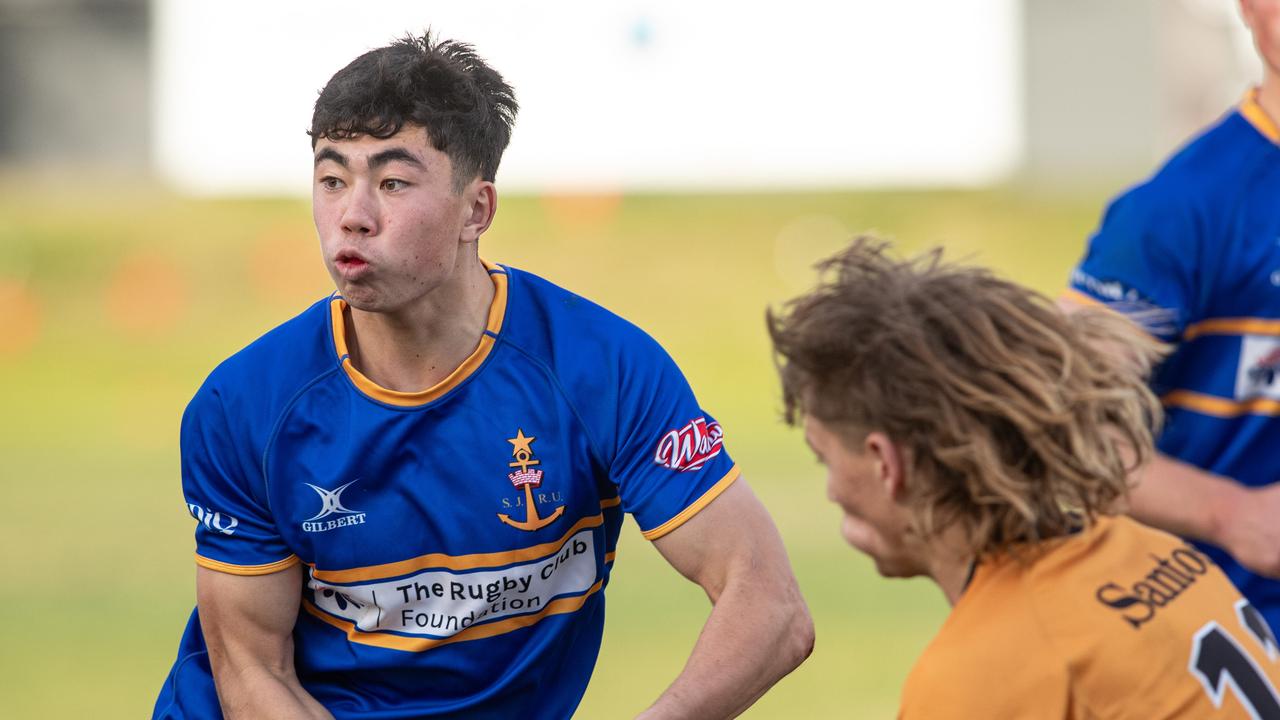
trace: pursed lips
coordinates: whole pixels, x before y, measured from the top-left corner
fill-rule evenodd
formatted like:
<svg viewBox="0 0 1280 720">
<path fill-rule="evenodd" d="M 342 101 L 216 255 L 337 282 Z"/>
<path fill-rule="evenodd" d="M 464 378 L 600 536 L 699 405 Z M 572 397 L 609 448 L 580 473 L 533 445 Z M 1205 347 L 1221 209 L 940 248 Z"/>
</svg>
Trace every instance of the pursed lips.
<svg viewBox="0 0 1280 720">
<path fill-rule="evenodd" d="M 343 277 L 349 279 L 353 279 L 364 272 L 369 266 L 368 260 L 361 254 L 353 250 L 343 250 L 336 255 L 334 262 L 335 266 Z"/>
</svg>

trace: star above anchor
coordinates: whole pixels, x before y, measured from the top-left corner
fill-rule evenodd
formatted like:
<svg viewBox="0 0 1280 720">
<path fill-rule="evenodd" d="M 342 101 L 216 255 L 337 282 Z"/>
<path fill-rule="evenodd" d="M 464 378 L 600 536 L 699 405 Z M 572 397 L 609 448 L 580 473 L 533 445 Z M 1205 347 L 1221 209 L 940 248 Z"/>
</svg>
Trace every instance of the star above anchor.
<svg viewBox="0 0 1280 720">
<path fill-rule="evenodd" d="M 524 436 L 522 429 L 518 429 L 517 437 L 507 439 L 513 446 L 513 456 L 518 456 L 522 449 L 527 456 L 532 456 L 531 444 L 537 437 L 528 437 Z"/>
</svg>

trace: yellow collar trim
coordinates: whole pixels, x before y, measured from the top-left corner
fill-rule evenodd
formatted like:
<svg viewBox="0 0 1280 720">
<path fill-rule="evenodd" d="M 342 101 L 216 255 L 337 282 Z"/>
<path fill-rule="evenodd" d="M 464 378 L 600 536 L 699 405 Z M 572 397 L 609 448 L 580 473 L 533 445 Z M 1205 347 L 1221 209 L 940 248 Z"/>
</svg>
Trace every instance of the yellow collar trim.
<svg viewBox="0 0 1280 720">
<path fill-rule="evenodd" d="M 494 285 L 495 293 L 489 311 L 485 331 L 473 353 L 442 381 L 427 389 L 415 392 L 401 392 L 382 387 L 355 368 L 349 356 L 345 335 L 344 311 L 348 305 L 343 298 L 335 296 L 330 305 L 332 330 L 335 348 L 344 370 L 355 386 L 363 393 L 372 398 L 392 405 L 409 407 L 422 405 L 434 401 L 454 388 L 481 366 L 495 345 L 495 338 L 500 332 L 506 311 L 508 277 L 505 270 L 498 265 L 482 260 Z"/>
<path fill-rule="evenodd" d="M 1274 143 L 1280 144 L 1280 129 L 1275 122 L 1260 105 L 1257 100 L 1258 88 L 1253 88 L 1246 92 L 1239 106 L 1239 113 L 1253 125 L 1258 132 Z"/>
</svg>

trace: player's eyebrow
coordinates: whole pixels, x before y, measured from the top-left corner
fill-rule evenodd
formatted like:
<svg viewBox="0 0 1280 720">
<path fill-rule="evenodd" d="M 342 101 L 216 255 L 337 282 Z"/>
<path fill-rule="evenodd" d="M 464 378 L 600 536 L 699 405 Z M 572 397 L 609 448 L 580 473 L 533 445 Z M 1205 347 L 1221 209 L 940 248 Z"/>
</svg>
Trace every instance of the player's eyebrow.
<svg viewBox="0 0 1280 720">
<path fill-rule="evenodd" d="M 330 160 L 346 169 L 349 165 L 346 157 L 335 149 L 327 147 L 315 155 L 314 164 L 318 166 L 323 160 Z"/>
<path fill-rule="evenodd" d="M 423 162 L 415 155 L 403 148 L 388 148 L 369 157 L 367 163 L 370 170 L 375 170 L 382 166 L 392 162 L 403 162 L 421 168 L 425 167 Z"/>
</svg>

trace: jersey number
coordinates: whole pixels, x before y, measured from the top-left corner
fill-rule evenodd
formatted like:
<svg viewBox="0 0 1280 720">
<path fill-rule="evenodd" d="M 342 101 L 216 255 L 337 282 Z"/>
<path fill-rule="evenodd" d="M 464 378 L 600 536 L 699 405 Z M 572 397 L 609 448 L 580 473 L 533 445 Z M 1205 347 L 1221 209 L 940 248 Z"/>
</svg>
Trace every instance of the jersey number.
<svg viewBox="0 0 1280 720">
<path fill-rule="evenodd" d="M 1221 707 L 1228 684 L 1233 689 L 1254 720 L 1280 720 L 1280 697 L 1262 669 L 1233 636 L 1221 627 L 1217 621 L 1211 621 L 1201 628 L 1194 637 L 1189 668 L 1201 683 L 1215 707 Z M 1276 639 L 1261 614 L 1246 601 L 1242 600 L 1236 604 L 1236 612 L 1242 626 L 1264 650 L 1269 660 L 1275 661 L 1279 650 Z"/>
</svg>

